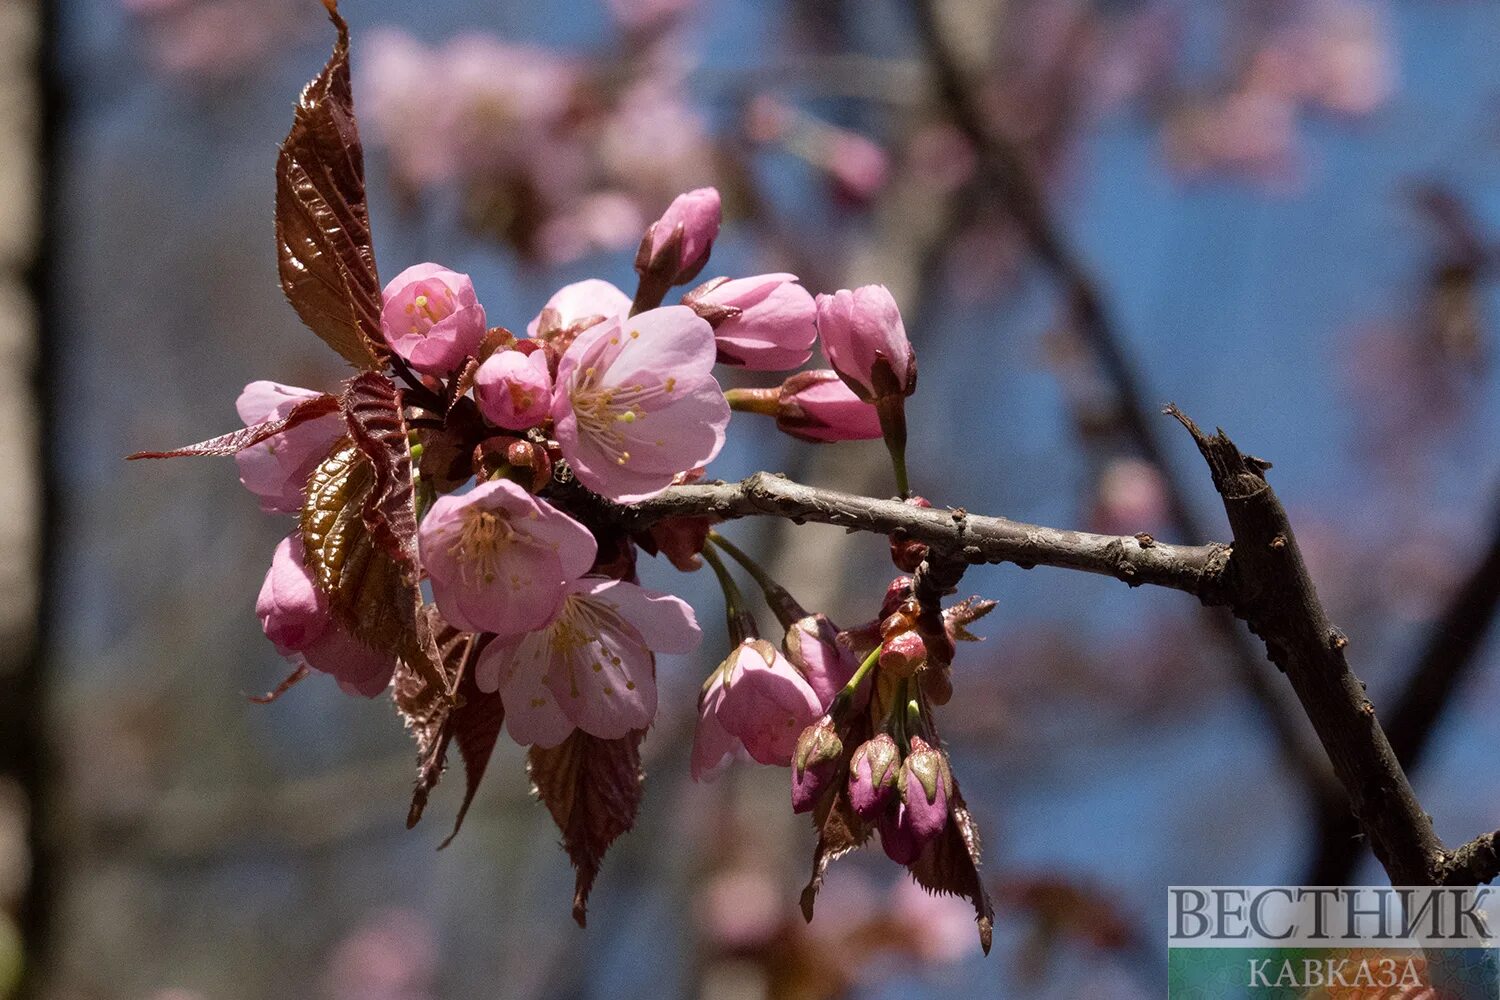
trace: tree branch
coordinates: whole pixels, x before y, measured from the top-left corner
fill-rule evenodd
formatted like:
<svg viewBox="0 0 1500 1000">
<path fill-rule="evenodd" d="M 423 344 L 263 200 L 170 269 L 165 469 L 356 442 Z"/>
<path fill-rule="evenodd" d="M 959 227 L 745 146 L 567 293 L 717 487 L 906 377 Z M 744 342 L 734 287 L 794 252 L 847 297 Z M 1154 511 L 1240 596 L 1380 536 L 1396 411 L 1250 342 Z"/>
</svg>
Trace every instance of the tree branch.
<svg viewBox="0 0 1500 1000">
<path fill-rule="evenodd" d="M 1473 669 L 1500 604 L 1500 515 L 1497 519 L 1486 552 L 1459 587 L 1446 610 L 1432 626 L 1431 637 L 1407 674 L 1388 718 L 1387 736 L 1398 759 L 1407 770 L 1415 770 L 1420 764 L 1437 723 L 1453 695 Z M 1328 827 L 1306 884 L 1319 885 L 1343 885 L 1349 880 L 1360 856 L 1356 838 L 1358 827 L 1352 816 L 1345 815 L 1341 824 Z"/>
<path fill-rule="evenodd" d="M 1167 410 L 1189 430 L 1210 469 L 1233 530 L 1234 550 L 1226 580 L 1231 609 L 1264 641 L 1269 658 L 1283 670 L 1314 727 L 1376 855 L 1396 885 L 1439 885 L 1448 877 L 1446 852 L 1429 818 L 1420 806 L 1359 679 L 1351 672 L 1345 657 L 1346 637 L 1328 621 L 1303 560 L 1285 510 L 1263 475 L 1269 464 L 1244 454 L 1221 431 L 1210 438 L 1174 406 Z"/>
<path fill-rule="evenodd" d="M 737 483 L 704 483 L 672 487 L 656 497 L 628 506 L 614 504 L 574 488 L 554 498 L 563 506 L 604 520 L 630 532 L 642 531 L 664 518 L 710 516 L 725 520 L 757 516 L 779 517 L 796 523 L 815 522 L 884 535 L 898 532 L 927 545 L 937 555 L 966 564 L 1011 563 L 1026 568 L 1043 565 L 1111 576 L 1133 586 L 1151 584 L 1191 593 L 1207 603 L 1224 603 L 1219 585 L 1230 553 L 1222 544 L 1190 546 L 1159 543 L 1147 537 L 1113 536 L 1033 525 L 1002 518 L 968 514 L 961 509 L 916 508 L 896 500 L 877 499 L 804 485 L 763 471 Z"/>
</svg>

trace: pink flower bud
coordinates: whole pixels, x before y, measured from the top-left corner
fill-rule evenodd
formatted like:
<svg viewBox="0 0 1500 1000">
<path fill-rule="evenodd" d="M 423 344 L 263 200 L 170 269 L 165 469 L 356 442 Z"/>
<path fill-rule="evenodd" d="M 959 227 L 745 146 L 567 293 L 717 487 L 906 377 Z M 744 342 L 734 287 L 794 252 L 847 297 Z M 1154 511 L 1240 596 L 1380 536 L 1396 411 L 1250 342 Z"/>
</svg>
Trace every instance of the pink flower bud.
<svg viewBox="0 0 1500 1000">
<path fill-rule="evenodd" d="M 878 413 L 874 406 L 858 398 L 834 371 L 825 369 L 797 373 L 783 382 L 778 399 L 777 425 L 780 430 L 802 440 L 823 443 L 850 440 L 873 440 L 882 436 Z"/>
<path fill-rule="evenodd" d="M 944 754 L 928 745 L 919 737 L 913 736 L 910 741 L 911 751 L 903 763 L 898 780 L 898 787 L 902 802 L 900 822 L 923 847 L 943 830 L 947 822 L 948 802 L 952 795 L 952 776 Z"/>
<path fill-rule="evenodd" d="M 902 823 L 905 808 L 898 802 L 895 808 L 887 809 L 880 814 L 878 828 L 880 833 L 882 848 L 890 859 L 900 864 L 907 865 L 913 864 L 920 855 L 925 844 L 919 843 L 908 826 Z"/>
<path fill-rule="evenodd" d="M 825 715 L 812 725 L 805 728 L 799 737 L 792 759 L 792 803 L 794 813 L 810 812 L 837 775 L 844 753 L 843 744 L 830 717 Z"/>
<path fill-rule="evenodd" d="M 893 635 L 883 643 L 878 663 L 880 668 L 900 677 L 910 677 L 927 663 L 927 647 L 922 637 L 916 631 L 906 630 Z"/>
<path fill-rule="evenodd" d="M 475 377 L 474 390 L 477 403 L 484 416 L 498 426 L 512 430 L 522 430 L 535 426 L 548 416 L 552 400 L 552 384 L 545 351 L 534 351 L 528 354 L 515 350 L 504 350 L 494 354 L 480 366 Z"/>
<path fill-rule="evenodd" d="M 650 273 L 669 285 L 683 284 L 695 278 L 706 264 L 721 223 L 721 200 L 718 191 L 711 186 L 686 192 L 674 199 L 662 216 L 648 228 L 637 255 L 636 270 L 644 277 Z"/>
<path fill-rule="evenodd" d="M 719 362 L 761 371 L 781 371 L 799 367 L 807 361 L 817 335 L 814 300 L 792 274 L 777 273 L 736 279 L 716 279 L 690 292 L 682 301 L 714 327 Z"/>
<path fill-rule="evenodd" d="M 831 295 L 819 295 L 816 300 L 818 328 L 824 351 L 833 367 L 856 395 L 869 402 L 882 397 L 910 395 L 915 390 L 916 372 L 915 358 L 895 300 L 884 286 L 870 285 L 853 290 L 841 290 Z"/>
<path fill-rule="evenodd" d="M 264 632 L 282 656 L 300 659 L 312 668 L 332 675 L 346 692 L 372 697 L 386 689 L 396 665 L 390 656 L 376 653 L 359 644 L 347 630 L 333 620 L 325 595 L 318 589 L 305 563 L 300 533 L 293 532 L 278 545 L 255 606 Z"/>
<path fill-rule="evenodd" d="M 849 800 L 855 812 L 867 821 L 876 819 L 892 799 L 897 787 L 901 760 L 898 746 L 889 734 L 882 732 L 856 748 L 851 758 L 849 778 Z"/>
<path fill-rule="evenodd" d="M 586 279 L 563 287 L 551 297 L 536 318 L 531 321 L 527 329 L 529 339 L 551 342 L 560 351 L 564 351 L 578 334 L 606 320 L 628 314 L 631 306 L 631 298 L 609 282 L 599 279 Z"/>
<path fill-rule="evenodd" d="M 419 372 L 442 376 L 459 368 L 467 357 L 475 355 L 486 332 L 484 308 L 478 303 L 470 277 L 431 263 L 424 263 L 406 269 L 384 288 L 381 318 L 382 331 L 391 348 Z"/>
<path fill-rule="evenodd" d="M 762 639 L 747 639 L 734 649 L 721 668 L 724 672 L 723 690 L 714 714 L 723 729 L 742 743 L 750 756 L 760 763 L 788 767 L 800 735 L 822 712 L 817 696 L 804 678 L 774 646 Z"/>
<path fill-rule="evenodd" d="M 859 665 L 852 652 L 837 642 L 838 630 L 824 614 L 813 614 L 794 622 L 787 632 L 783 644 L 788 658 L 807 680 L 825 710 L 853 676 Z M 861 689 L 861 697 L 867 700 L 870 684 Z M 860 709 L 863 704 L 853 704 L 851 708 Z"/>
<path fill-rule="evenodd" d="M 305 422 L 237 453 L 235 457 L 242 483 L 259 498 L 262 510 L 268 513 L 296 513 L 302 510 L 307 480 L 347 430 L 342 414 L 333 414 Z M 319 395 L 314 391 L 267 381 L 257 381 L 247 385 L 236 402 L 237 413 L 247 426 L 286 417 L 299 402 Z"/>
</svg>

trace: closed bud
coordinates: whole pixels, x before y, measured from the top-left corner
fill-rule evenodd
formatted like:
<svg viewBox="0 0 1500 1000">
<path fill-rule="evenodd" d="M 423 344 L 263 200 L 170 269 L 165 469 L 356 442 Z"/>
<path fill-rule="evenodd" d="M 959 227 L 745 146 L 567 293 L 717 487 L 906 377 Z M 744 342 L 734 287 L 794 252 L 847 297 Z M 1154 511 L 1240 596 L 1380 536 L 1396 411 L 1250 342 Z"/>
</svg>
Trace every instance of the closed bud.
<svg viewBox="0 0 1500 1000">
<path fill-rule="evenodd" d="M 809 359 L 816 336 L 814 299 L 790 273 L 775 273 L 735 279 L 717 278 L 689 292 L 681 301 L 714 327 L 719 362 L 761 371 L 783 371 L 799 367 Z"/>
<path fill-rule="evenodd" d="M 924 845 L 942 832 L 947 822 L 948 804 L 953 791 L 951 770 L 943 753 L 929 746 L 919 737 L 911 737 L 911 751 L 903 763 L 898 780 L 901 803 L 901 823 L 920 845 Z"/>
<path fill-rule="evenodd" d="M 818 331 L 826 356 L 851 390 L 863 400 L 872 402 L 883 397 L 904 397 L 914 392 L 916 379 L 915 358 L 894 298 L 884 286 L 871 285 L 816 297 Z"/>
<path fill-rule="evenodd" d="M 822 369 L 799 372 L 785 380 L 777 397 L 776 416 L 778 429 L 801 440 L 818 443 L 879 439 L 882 433 L 878 412 L 873 405 L 862 400 L 847 386 L 834 370 Z"/>
<path fill-rule="evenodd" d="M 786 633 L 783 646 L 788 658 L 805 677 L 825 709 L 851 679 L 858 668 L 859 661 L 850 650 L 837 641 L 838 630 L 824 614 L 811 614 L 793 623 Z M 868 686 L 863 686 L 857 701 L 849 707 L 859 710 L 868 698 Z"/>
<path fill-rule="evenodd" d="M 901 762 L 899 749 L 893 738 L 888 733 L 881 733 L 857 747 L 851 758 L 849 781 L 849 800 L 855 812 L 867 821 L 875 819 L 891 801 L 897 785 Z"/>
<path fill-rule="evenodd" d="M 880 668 L 900 677 L 910 677 L 927 664 L 927 649 L 925 641 L 916 631 L 907 630 L 896 633 L 884 641 L 878 661 Z"/>
<path fill-rule="evenodd" d="M 800 736 L 792 760 L 792 804 L 794 813 L 810 812 L 837 774 L 844 754 L 844 747 L 831 718 L 827 714 L 804 730 Z"/>
<path fill-rule="evenodd" d="M 645 234 L 637 254 L 636 269 L 643 279 L 661 283 L 663 288 L 688 282 L 695 278 L 706 264 L 721 224 L 722 212 L 719 192 L 714 187 L 705 187 L 679 195 L 658 220 L 652 223 Z"/>
</svg>

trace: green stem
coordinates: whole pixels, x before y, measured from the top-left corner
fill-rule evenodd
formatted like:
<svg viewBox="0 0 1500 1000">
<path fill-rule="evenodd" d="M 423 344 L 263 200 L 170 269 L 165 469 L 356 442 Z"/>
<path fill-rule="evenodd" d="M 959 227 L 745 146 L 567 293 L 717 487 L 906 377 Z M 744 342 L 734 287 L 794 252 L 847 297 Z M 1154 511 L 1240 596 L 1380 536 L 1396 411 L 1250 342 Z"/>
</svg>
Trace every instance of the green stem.
<svg viewBox="0 0 1500 1000">
<path fill-rule="evenodd" d="M 784 629 L 789 629 L 798 621 L 808 616 L 807 612 L 762 566 L 737 546 L 715 530 L 708 535 L 708 541 L 728 554 L 748 572 L 761 589 L 767 603 Z"/>
<path fill-rule="evenodd" d="M 715 573 L 725 599 L 726 623 L 732 645 L 738 645 L 748 638 L 754 638 L 759 635 L 753 617 L 746 608 L 745 599 L 720 558 L 711 548 L 705 547 L 702 554 Z"/>
<path fill-rule="evenodd" d="M 875 404 L 885 442 L 891 458 L 899 495 L 903 500 L 911 496 L 906 463 L 907 429 L 904 408 L 904 397 L 898 394 L 890 394 L 876 398 Z"/>
<path fill-rule="evenodd" d="M 878 661 L 881 647 L 877 645 L 865 659 L 845 687 L 835 696 L 828 709 L 829 716 L 838 722 L 857 694 L 865 679 Z"/>
<path fill-rule="evenodd" d="M 732 388 L 725 391 L 724 396 L 732 411 L 756 413 L 773 417 L 779 415 L 780 386 L 767 388 Z"/>
</svg>

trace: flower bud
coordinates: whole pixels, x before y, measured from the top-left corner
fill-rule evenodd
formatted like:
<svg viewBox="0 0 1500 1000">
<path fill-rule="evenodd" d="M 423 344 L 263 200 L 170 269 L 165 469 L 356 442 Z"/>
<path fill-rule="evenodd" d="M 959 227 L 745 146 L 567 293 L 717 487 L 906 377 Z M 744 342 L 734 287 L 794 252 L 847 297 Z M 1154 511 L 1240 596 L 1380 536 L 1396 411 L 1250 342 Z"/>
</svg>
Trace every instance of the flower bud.
<svg viewBox="0 0 1500 1000">
<path fill-rule="evenodd" d="M 792 803 L 794 813 L 804 813 L 812 810 L 823 793 L 837 775 L 844 753 L 843 744 L 835 729 L 832 719 L 827 714 L 801 732 L 792 759 Z"/>
<path fill-rule="evenodd" d="M 948 802 L 952 795 L 952 776 L 945 755 L 929 746 L 919 737 L 911 737 L 911 751 L 903 763 L 898 780 L 898 786 L 902 805 L 900 822 L 911 834 L 918 844 L 924 846 L 941 832 L 947 823 Z"/>
<path fill-rule="evenodd" d="M 799 439 L 819 443 L 853 440 L 871 440 L 881 438 L 882 432 L 877 409 L 855 395 L 834 370 L 824 369 L 796 373 L 783 383 L 777 401 L 777 426 L 781 431 Z"/>
<path fill-rule="evenodd" d="M 475 399 L 484 416 L 498 426 L 512 430 L 524 430 L 540 423 L 549 413 L 552 400 L 552 380 L 548 370 L 546 351 L 534 351 L 528 354 L 517 350 L 503 350 L 495 353 L 479 367 L 474 383 Z"/>
<path fill-rule="evenodd" d="M 693 289 L 682 300 L 714 328 L 719 362 L 760 371 L 781 371 L 797 368 L 807 361 L 817 334 L 814 299 L 797 281 L 797 276 L 783 272 L 736 279 L 719 278 Z"/>
<path fill-rule="evenodd" d="M 837 641 L 838 630 L 824 614 L 813 614 L 794 622 L 786 634 L 783 645 L 788 658 L 807 680 L 825 710 L 853 676 L 860 664 L 851 651 Z M 864 700 L 868 699 L 868 685 L 860 691 Z M 859 709 L 863 705 L 857 702 L 850 708 Z"/>
<path fill-rule="evenodd" d="M 241 482 L 259 498 L 262 510 L 269 513 L 297 513 L 301 511 L 308 479 L 348 429 L 342 415 L 336 412 L 294 426 L 235 454 Z M 257 381 L 247 384 L 236 403 L 239 416 L 247 426 L 288 416 L 298 404 L 319 394 L 312 390 L 266 381 Z"/>
<path fill-rule="evenodd" d="M 914 573 L 926 557 L 929 550 L 927 544 L 899 536 L 900 532 L 890 535 L 890 550 L 892 560 L 896 567 L 906 573 Z M 921 509 L 931 509 L 931 503 L 923 497 L 913 495 L 903 502 L 909 506 Z"/>
<path fill-rule="evenodd" d="M 558 352 L 565 351 L 578 334 L 606 320 L 628 314 L 631 304 L 630 297 L 611 283 L 600 279 L 586 279 L 563 287 L 551 297 L 538 315 L 528 325 L 528 338 L 552 344 Z"/>
<path fill-rule="evenodd" d="M 652 280 L 667 287 L 685 283 L 695 278 L 706 264 L 721 223 L 721 202 L 719 192 L 711 186 L 683 193 L 675 199 L 659 219 L 648 228 L 639 248 L 635 265 L 643 279 Z"/>
<path fill-rule="evenodd" d="M 904 630 L 886 639 L 882 646 L 878 664 L 882 671 L 888 671 L 898 677 L 910 677 L 927 664 L 928 657 L 926 644 L 921 635 L 912 630 Z"/>
<path fill-rule="evenodd" d="M 908 396 L 914 391 L 916 379 L 915 358 L 894 298 L 884 286 L 871 285 L 816 297 L 817 324 L 824 351 L 833 367 L 857 396 L 868 403 L 883 398 Z"/>
<path fill-rule="evenodd" d="M 867 821 L 875 819 L 891 801 L 897 787 L 901 760 L 898 746 L 889 734 L 882 732 L 856 748 L 851 758 L 848 790 L 850 803 L 857 814 Z"/>
<path fill-rule="evenodd" d="M 880 814 L 878 828 L 880 833 L 882 848 L 890 859 L 900 864 L 911 865 L 916 861 L 925 845 L 917 840 L 908 826 L 903 824 L 905 807 L 897 802 L 895 808 L 888 808 Z"/>
<path fill-rule="evenodd" d="M 372 697 L 386 689 L 396 665 L 390 656 L 371 651 L 358 642 L 343 626 L 334 621 L 327 600 L 305 564 L 300 532 L 294 532 L 279 543 L 255 605 L 264 632 L 283 656 L 302 659 L 310 668 L 331 674 L 346 692 Z"/>
<path fill-rule="evenodd" d="M 801 732 L 821 714 L 822 707 L 808 682 L 772 644 L 763 639 L 751 638 L 736 646 L 720 669 L 724 672 L 723 691 L 715 711 L 718 723 L 743 744 L 749 755 L 759 763 L 786 766 L 790 763 Z"/>
<path fill-rule="evenodd" d="M 470 277 L 432 263 L 424 263 L 406 269 L 384 288 L 381 318 L 382 333 L 392 349 L 419 372 L 441 376 L 458 369 L 467 357 L 474 356 L 486 334 L 484 309 L 477 301 Z"/>
</svg>

